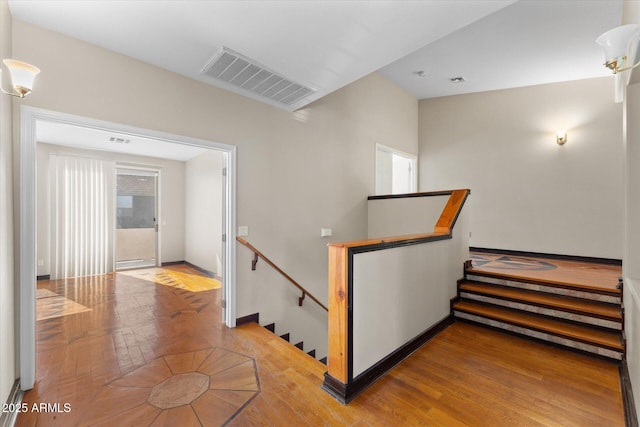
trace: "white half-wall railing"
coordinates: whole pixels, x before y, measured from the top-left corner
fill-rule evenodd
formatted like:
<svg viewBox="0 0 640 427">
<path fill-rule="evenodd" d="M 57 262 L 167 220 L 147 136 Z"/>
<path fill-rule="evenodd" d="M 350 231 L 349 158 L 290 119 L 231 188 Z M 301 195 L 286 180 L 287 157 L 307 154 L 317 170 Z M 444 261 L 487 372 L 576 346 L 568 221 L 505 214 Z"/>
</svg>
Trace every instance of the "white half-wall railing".
<svg viewBox="0 0 640 427">
<path fill-rule="evenodd" d="M 329 314 L 328 371 L 325 375 L 323 388 L 343 403 L 347 403 L 398 363 L 451 323 L 450 300 L 455 296 L 457 280 L 461 277 L 464 263 L 468 258 L 468 226 L 463 207 L 470 190 L 454 190 L 437 193 L 422 193 L 422 197 L 449 195 L 431 233 L 372 239 L 363 241 L 329 244 Z"/>
</svg>

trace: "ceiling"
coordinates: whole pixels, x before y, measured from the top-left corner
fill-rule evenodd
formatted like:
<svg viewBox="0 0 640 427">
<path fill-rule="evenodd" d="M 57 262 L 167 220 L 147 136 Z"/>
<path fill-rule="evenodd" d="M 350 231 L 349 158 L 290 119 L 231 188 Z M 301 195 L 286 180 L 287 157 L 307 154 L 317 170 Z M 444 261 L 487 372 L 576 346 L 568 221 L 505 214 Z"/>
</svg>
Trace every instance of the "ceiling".
<svg viewBox="0 0 640 427">
<path fill-rule="evenodd" d="M 124 154 L 160 158 L 181 161 L 187 161 L 203 153 L 209 149 L 199 147 L 135 135 L 126 134 L 99 129 L 57 122 L 38 120 L 36 126 L 36 142 L 93 150 L 119 153 Z"/>
<path fill-rule="evenodd" d="M 290 111 L 298 109 L 376 70 L 420 99 L 611 75 L 603 64 L 603 52 L 593 41 L 603 32 L 622 23 L 622 0 L 552 0 L 486 1 L 482 0 L 346 1 L 309 0 L 303 1 L 207 1 L 185 0 L 150 1 L 88 0 L 9 0 L 10 9 L 15 18 L 83 40 L 200 81 L 227 89 Z M 316 91 L 290 105 L 283 105 L 202 73 L 224 47 L 297 84 L 307 86 Z M 464 77 L 463 83 L 451 83 L 451 77 Z"/>
<path fill-rule="evenodd" d="M 384 67 L 379 72 L 420 99 L 575 80 L 613 75 L 603 64 L 604 56 L 602 48 L 594 40 L 603 32 L 622 24 L 622 1 L 612 0 L 598 1 L 521 0 L 470 25 L 452 33 Z M 465 83 L 451 83 L 449 78 L 463 76 Z M 424 77 L 417 76 L 416 71 L 424 71 Z"/>
<path fill-rule="evenodd" d="M 376 70 L 418 97 L 423 98 L 608 75 L 602 64 L 602 54 L 594 41 L 597 35 L 621 23 L 622 0 L 434 1 L 328 1 L 324 0 L 290 1 L 127 1 L 107 0 L 61 1 L 8 0 L 14 17 L 106 48 L 197 80 L 230 89 L 255 98 L 249 93 L 218 81 L 202 73 L 207 64 L 226 47 L 295 82 L 317 91 L 288 107 L 267 102 L 294 111 Z M 455 85 L 446 79 L 462 75 L 467 82 Z M 414 73 L 423 70 L 425 78 Z"/>
</svg>

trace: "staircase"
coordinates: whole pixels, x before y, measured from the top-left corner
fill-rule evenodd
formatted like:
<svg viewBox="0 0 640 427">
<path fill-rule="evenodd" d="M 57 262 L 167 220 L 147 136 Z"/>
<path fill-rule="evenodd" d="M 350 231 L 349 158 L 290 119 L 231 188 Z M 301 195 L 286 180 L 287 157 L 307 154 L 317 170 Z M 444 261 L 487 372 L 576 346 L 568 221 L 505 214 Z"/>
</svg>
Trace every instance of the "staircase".
<svg viewBox="0 0 640 427">
<path fill-rule="evenodd" d="M 262 326 L 266 329 L 272 333 L 276 334 L 275 329 L 275 323 L 273 323 Z M 285 341 L 290 343 L 290 336 L 289 332 L 278 336 Z M 303 341 L 300 342 L 293 345 L 301 351 L 304 352 L 304 343 Z M 308 355 L 315 359 L 316 359 L 316 353 L 315 348 L 305 353 Z M 327 363 L 326 357 L 319 359 L 320 362 L 326 365 Z"/>
<path fill-rule="evenodd" d="M 475 268 L 470 261 L 465 264 L 464 278 L 458 282 L 457 295 L 452 301 L 452 313 L 455 318 L 477 323 L 584 352 L 616 360 L 625 359 L 625 339 L 623 325 L 624 310 L 622 300 L 623 283 L 620 279 L 617 286 L 599 287 L 575 283 L 520 276 Z"/>
</svg>

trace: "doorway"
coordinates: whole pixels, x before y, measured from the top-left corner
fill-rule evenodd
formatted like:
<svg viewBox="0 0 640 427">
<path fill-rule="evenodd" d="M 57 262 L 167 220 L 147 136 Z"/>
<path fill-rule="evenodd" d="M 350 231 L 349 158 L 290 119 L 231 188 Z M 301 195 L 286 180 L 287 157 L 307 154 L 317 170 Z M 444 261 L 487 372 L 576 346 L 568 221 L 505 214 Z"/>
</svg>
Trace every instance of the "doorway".
<svg viewBox="0 0 640 427">
<path fill-rule="evenodd" d="M 157 203 L 159 172 L 122 168 L 117 168 L 116 173 L 115 234 L 115 266 L 116 270 L 159 266 L 158 245 L 158 216 L 159 212 Z"/>
<path fill-rule="evenodd" d="M 236 327 L 236 234 L 235 230 L 236 218 L 236 150 L 235 146 L 161 132 L 26 106 L 20 106 L 20 142 L 19 177 L 21 190 L 19 200 L 19 237 L 20 327 L 19 337 L 21 390 L 32 389 L 35 383 L 35 349 L 36 313 L 35 309 L 36 291 L 36 167 L 37 128 L 48 123 L 76 126 L 83 129 L 115 132 L 133 137 L 152 139 L 171 145 L 176 144 L 179 152 L 189 147 L 197 147 L 222 152 L 224 160 L 222 240 L 222 322 L 229 327 Z"/>
</svg>

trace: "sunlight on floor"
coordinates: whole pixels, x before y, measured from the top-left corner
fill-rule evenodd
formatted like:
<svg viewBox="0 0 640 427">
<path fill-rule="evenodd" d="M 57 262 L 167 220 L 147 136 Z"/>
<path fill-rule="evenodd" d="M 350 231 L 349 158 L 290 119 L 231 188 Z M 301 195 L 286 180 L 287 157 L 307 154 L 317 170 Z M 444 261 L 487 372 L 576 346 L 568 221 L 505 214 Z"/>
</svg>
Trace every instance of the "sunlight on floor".
<svg viewBox="0 0 640 427">
<path fill-rule="evenodd" d="M 122 274 L 168 286 L 186 290 L 193 292 L 198 292 L 221 288 L 221 282 L 215 279 L 198 275 L 161 268 L 150 268 L 146 269 L 123 271 L 117 273 Z"/>
</svg>

